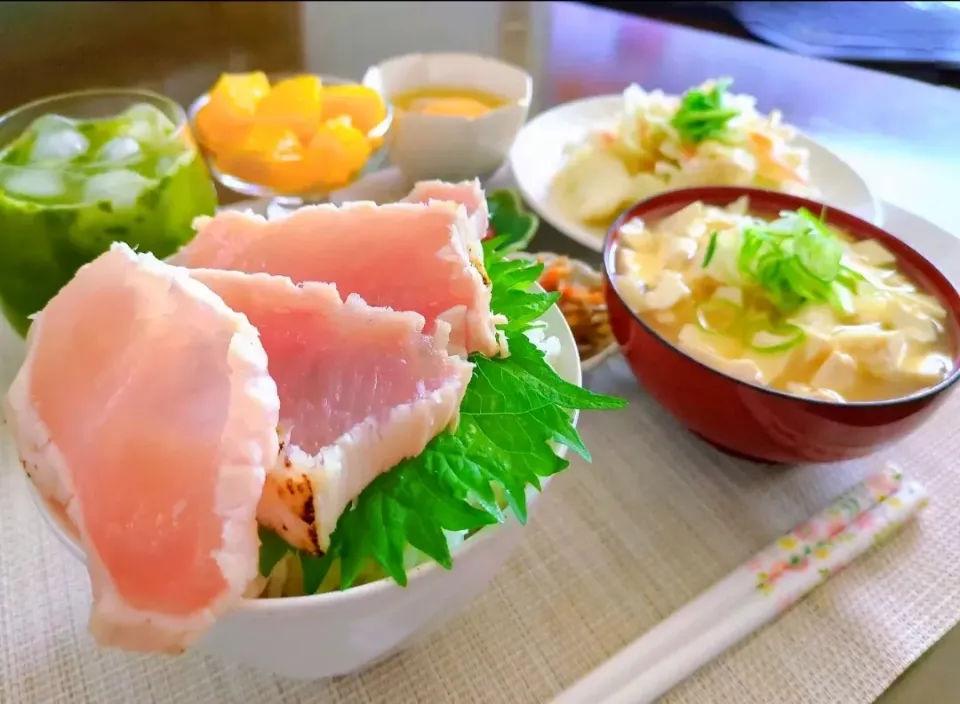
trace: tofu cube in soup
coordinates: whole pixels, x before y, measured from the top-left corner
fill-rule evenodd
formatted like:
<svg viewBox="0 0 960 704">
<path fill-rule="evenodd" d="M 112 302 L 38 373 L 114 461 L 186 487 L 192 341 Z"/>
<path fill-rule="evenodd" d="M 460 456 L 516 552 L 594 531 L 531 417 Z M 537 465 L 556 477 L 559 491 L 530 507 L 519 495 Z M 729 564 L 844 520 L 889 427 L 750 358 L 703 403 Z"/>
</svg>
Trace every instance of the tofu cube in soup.
<svg viewBox="0 0 960 704">
<path fill-rule="evenodd" d="M 643 301 L 646 308 L 652 310 L 664 310 L 672 308 L 682 299 L 689 295 L 691 291 L 685 282 L 683 276 L 675 271 L 667 270 L 662 273 L 658 284 L 644 294 Z"/>
</svg>

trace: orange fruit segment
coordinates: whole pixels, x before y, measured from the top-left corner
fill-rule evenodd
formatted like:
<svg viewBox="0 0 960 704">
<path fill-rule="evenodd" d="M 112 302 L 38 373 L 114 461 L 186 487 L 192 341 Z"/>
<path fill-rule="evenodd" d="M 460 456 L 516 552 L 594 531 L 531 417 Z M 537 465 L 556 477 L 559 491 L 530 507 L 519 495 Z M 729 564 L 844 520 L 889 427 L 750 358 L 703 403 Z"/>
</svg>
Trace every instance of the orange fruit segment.
<svg viewBox="0 0 960 704">
<path fill-rule="evenodd" d="M 292 130 L 283 126 L 268 124 L 256 124 L 251 129 L 246 138 L 240 146 L 239 151 L 260 155 L 266 159 L 276 161 L 302 156 L 302 143 Z"/>
<path fill-rule="evenodd" d="M 371 147 L 364 133 L 352 125 L 350 118 L 341 117 L 324 122 L 317 130 L 305 151 L 305 166 L 314 174 L 315 184 L 325 189 L 334 190 L 349 184 L 366 163 L 371 154 Z"/>
<path fill-rule="evenodd" d="M 209 95 L 209 100 L 197 116 L 197 131 L 201 141 L 215 151 L 238 143 L 243 140 L 252 124 L 252 119 L 259 101 L 270 92 L 269 80 L 263 72 L 253 72 L 242 74 L 222 74 Z"/>
<path fill-rule="evenodd" d="M 385 118 L 387 113 L 386 106 L 382 96 L 374 90 L 366 86 L 356 84 L 354 85 L 344 85 L 328 86 L 323 89 L 323 120 L 330 120 L 341 117 L 349 117 L 353 126 L 365 135 L 380 124 Z"/>
<path fill-rule="evenodd" d="M 315 179 L 308 168 L 304 157 L 297 157 L 286 160 L 276 161 L 269 165 L 269 173 L 266 183 L 278 193 L 292 195 L 309 193 L 315 185 Z"/>
<path fill-rule="evenodd" d="M 281 126 L 259 124 L 253 126 L 239 146 L 218 156 L 216 163 L 221 171 L 253 183 L 278 188 L 275 182 L 278 178 L 285 181 L 290 179 L 286 173 L 291 162 L 301 163 L 303 155 L 303 146 L 293 131 Z"/>
<path fill-rule="evenodd" d="M 321 99 L 322 89 L 320 77 L 311 75 L 303 75 L 281 81 L 275 84 L 267 95 L 260 100 L 256 107 L 255 119 L 286 125 L 304 142 L 309 141 L 321 120 Z"/>
<path fill-rule="evenodd" d="M 254 114 L 259 101 L 267 95 L 271 90 L 268 78 L 262 71 L 240 74 L 222 74 L 211 93 L 211 100 L 224 99 L 238 112 L 248 115 Z"/>
<path fill-rule="evenodd" d="M 223 74 L 210 92 L 209 99 L 196 118 L 197 133 L 219 171 L 247 182 L 270 188 L 281 194 L 297 195 L 335 190 L 351 183 L 366 164 L 380 139 L 368 140 L 367 133 L 381 123 L 388 113 L 385 103 L 376 91 L 361 85 L 323 87 L 319 76 L 302 75 L 280 81 L 272 86 L 262 71 L 243 74 Z"/>
</svg>

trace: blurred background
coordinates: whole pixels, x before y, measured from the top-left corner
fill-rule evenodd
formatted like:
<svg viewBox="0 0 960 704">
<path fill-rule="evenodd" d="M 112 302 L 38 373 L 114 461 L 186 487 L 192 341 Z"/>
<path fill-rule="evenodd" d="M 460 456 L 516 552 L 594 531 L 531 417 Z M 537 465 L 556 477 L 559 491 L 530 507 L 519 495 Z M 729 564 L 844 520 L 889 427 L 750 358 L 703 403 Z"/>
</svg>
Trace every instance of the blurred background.
<svg viewBox="0 0 960 704">
<path fill-rule="evenodd" d="M 437 2 L 398 0 L 371 2 L 0 2 L 0 113 L 43 96 L 100 86 L 148 88 L 187 105 L 211 86 L 222 72 L 321 72 L 359 80 L 369 65 L 412 50 L 472 52 L 495 55 L 527 68 L 538 81 L 531 112 L 583 96 L 617 92 L 632 81 L 677 92 L 720 71 L 735 76 L 740 90 L 756 96 L 765 110 L 775 106 L 787 111 L 795 122 L 863 167 L 878 155 L 901 160 L 901 166 L 882 173 L 920 173 L 912 158 L 926 154 L 925 174 L 953 167 L 960 146 L 952 126 L 929 130 L 954 118 L 939 107 L 951 97 L 926 93 L 921 106 L 904 97 L 921 88 L 877 74 L 858 74 L 857 85 L 835 86 L 850 73 L 818 62 L 811 63 L 802 85 L 797 85 L 794 57 L 768 53 L 762 66 L 740 43 L 725 41 L 724 35 L 822 60 L 857 65 L 939 86 L 960 87 L 960 2 L 528 2 Z M 897 183 L 924 203 L 937 200 L 920 178 Z M 591 4 L 658 21 L 637 21 L 616 12 L 597 12 Z M 709 32 L 671 33 L 670 25 L 681 25 Z M 881 93 L 895 91 L 902 98 L 883 101 Z M 235 198 L 222 191 L 226 203 Z"/>
<path fill-rule="evenodd" d="M 733 2 L 592 2 L 588 3 L 679 24 L 752 40 L 802 55 L 846 62 L 935 84 L 960 87 L 960 2 Z"/>
<path fill-rule="evenodd" d="M 364 25 L 349 39 L 379 53 L 397 26 L 387 18 L 403 19 L 399 6 L 428 5 L 439 29 L 428 38 L 432 49 L 444 45 L 470 51 L 485 27 L 497 34 L 544 32 L 542 15 L 532 2 L 485 3 L 185 2 L 5 2 L 0 3 L 0 79 L 3 83 L 0 111 L 45 94 L 95 85 L 142 85 L 176 97 L 195 95 L 207 88 L 220 71 L 259 68 L 267 71 L 314 63 L 312 55 L 337 55 L 321 44 L 339 39 L 324 30 L 349 8 L 355 15 L 359 5 L 378 8 L 369 14 L 381 20 Z M 625 12 L 756 41 L 799 54 L 852 63 L 940 85 L 960 87 L 960 2 L 590 2 Z M 450 14 L 463 16 L 464 35 L 450 34 Z M 581 36 L 570 40 L 586 45 L 595 39 L 586 26 Z M 435 24 L 418 19 L 418 32 Z M 514 59 L 521 63 L 532 57 L 519 56 Z"/>
<path fill-rule="evenodd" d="M 301 3 L 270 2 L 1 2 L 0 7 L 0 81 L 5 88 L 0 95 L 0 110 L 6 110 L 29 100 L 66 91 L 103 85 L 122 86 L 137 85 L 177 97 L 195 96 L 208 88 L 222 70 L 247 70 L 249 61 L 257 59 L 256 67 L 268 71 L 297 64 L 302 53 L 300 39 Z"/>
</svg>

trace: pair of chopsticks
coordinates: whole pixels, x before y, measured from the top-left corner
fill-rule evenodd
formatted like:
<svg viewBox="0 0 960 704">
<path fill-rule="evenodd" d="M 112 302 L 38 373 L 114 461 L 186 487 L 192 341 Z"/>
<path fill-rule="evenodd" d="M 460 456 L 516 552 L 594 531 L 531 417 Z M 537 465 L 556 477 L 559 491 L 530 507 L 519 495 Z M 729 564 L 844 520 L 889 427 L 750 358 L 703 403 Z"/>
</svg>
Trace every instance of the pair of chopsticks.
<svg viewBox="0 0 960 704">
<path fill-rule="evenodd" d="M 673 614 L 553 700 L 552 704 L 645 704 L 653 702 L 728 649 L 786 611 L 825 580 L 900 528 L 927 503 L 927 493 L 920 484 L 904 477 L 898 469 L 888 466 L 838 497 L 831 505 L 774 542 L 717 584 Z"/>
</svg>

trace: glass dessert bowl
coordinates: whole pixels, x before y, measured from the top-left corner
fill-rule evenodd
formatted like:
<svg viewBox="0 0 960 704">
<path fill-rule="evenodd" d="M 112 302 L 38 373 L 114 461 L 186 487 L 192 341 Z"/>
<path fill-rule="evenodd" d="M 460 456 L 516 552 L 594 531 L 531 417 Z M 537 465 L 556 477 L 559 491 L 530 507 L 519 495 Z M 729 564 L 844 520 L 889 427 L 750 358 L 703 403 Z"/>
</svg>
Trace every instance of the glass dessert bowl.
<svg viewBox="0 0 960 704">
<path fill-rule="evenodd" d="M 384 138 L 392 123 L 392 111 L 384 98 L 371 88 L 343 78 L 308 74 L 270 78 L 261 71 L 244 74 L 224 74 L 210 91 L 200 96 L 190 107 L 188 113 L 202 151 L 215 178 L 227 188 L 249 196 L 272 199 L 267 211 L 272 217 L 306 205 L 328 202 L 332 193 L 348 186 L 381 166 L 384 156 Z"/>
</svg>

